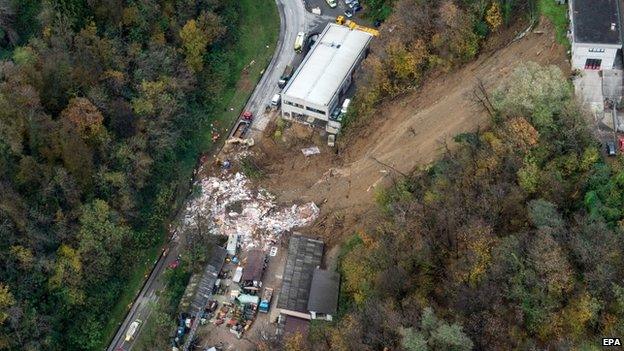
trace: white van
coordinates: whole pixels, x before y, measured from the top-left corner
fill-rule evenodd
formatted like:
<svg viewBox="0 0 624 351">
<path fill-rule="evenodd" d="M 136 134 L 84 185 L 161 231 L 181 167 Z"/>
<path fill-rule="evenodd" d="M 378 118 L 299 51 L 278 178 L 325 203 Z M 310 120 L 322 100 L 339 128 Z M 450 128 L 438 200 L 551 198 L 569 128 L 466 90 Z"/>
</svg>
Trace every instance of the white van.
<svg viewBox="0 0 624 351">
<path fill-rule="evenodd" d="M 271 105 L 274 106 L 279 106 L 280 101 L 281 99 L 281 95 L 278 93 L 274 95 L 271 100 Z"/>
<path fill-rule="evenodd" d="M 348 110 L 348 108 L 351 102 L 351 99 L 345 99 L 342 105 L 341 112 L 341 114 L 346 114 Z"/>
<path fill-rule="evenodd" d="M 336 0 L 326 0 L 327 3 L 330 8 L 334 8 L 338 6 L 337 5 Z"/>
<path fill-rule="evenodd" d="M 125 340 L 127 342 L 131 341 L 136 333 L 139 327 L 142 323 L 143 322 L 139 319 L 138 319 L 133 322 L 130 325 L 126 333 Z"/>
</svg>

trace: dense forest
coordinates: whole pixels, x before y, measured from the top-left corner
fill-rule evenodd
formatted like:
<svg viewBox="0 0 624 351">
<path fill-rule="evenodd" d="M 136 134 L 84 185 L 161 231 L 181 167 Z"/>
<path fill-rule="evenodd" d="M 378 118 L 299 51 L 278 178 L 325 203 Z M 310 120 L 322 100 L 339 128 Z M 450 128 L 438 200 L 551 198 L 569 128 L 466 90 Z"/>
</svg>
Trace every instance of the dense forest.
<svg viewBox="0 0 624 351">
<path fill-rule="evenodd" d="M 401 94 L 418 88 L 427 76 L 434 73 L 443 74 L 475 58 L 486 38 L 521 21 L 527 22 L 534 20 L 537 7 L 536 0 L 363 0 L 372 18 L 383 18 L 388 17 L 381 27 L 381 36 L 371 44 L 371 52 L 365 61 L 357 79 L 357 89 L 353 107 L 347 117 L 346 124 L 350 131 L 358 130 L 357 126 L 363 126 L 383 101 L 387 101 Z"/>
<path fill-rule="evenodd" d="M 104 328 L 141 252 L 158 244 L 162 239 L 180 175 L 176 171 L 182 155 L 193 155 L 198 135 L 217 105 L 220 91 L 235 83 L 237 75 L 231 69 L 227 48 L 237 39 L 239 2 L 235 0 L 7 0 L 0 3 L 0 45 L 3 59 L 0 65 L 0 268 L 0 349 L 23 350 L 93 350 L 107 341 Z"/>
<path fill-rule="evenodd" d="M 409 350 L 538 350 L 599 349 L 600 336 L 624 334 L 624 264 L 622 255 L 624 212 L 624 163 L 621 158 L 605 160 L 587 125 L 583 110 L 574 100 L 571 84 L 557 67 L 541 67 L 529 62 L 514 71 L 511 78 L 492 93 L 486 106 L 492 116 L 492 127 L 487 130 L 459 135 L 454 139 L 461 147 L 449 152 L 429 169 L 405 178 L 397 176 L 395 186 L 379 194 L 380 214 L 372 228 L 354 235 L 344 247 L 341 263 L 344 314 L 339 323 L 331 328 L 318 328 L 312 335 L 316 343 L 332 350 L 379 350 L 387 348 Z"/>
<path fill-rule="evenodd" d="M 444 350 L 599 350 L 601 337 L 624 334 L 624 161 L 620 158 L 605 159 L 589 127 L 584 109 L 574 99 L 571 83 L 559 69 L 527 62 L 514 71 L 510 79 L 491 92 L 480 91 L 482 105 L 491 117 L 491 128 L 456 136 L 442 158 L 426 170 L 406 176 L 395 174 L 393 187 L 378 193 L 378 215 L 369 221 L 368 229 L 356 233 L 343 245 L 339 263 L 342 276 L 339 321 L 329 324 L 313 323 L 308 342 L 294 338 L 287 340 L 286 349 L 345 350 L 405 350 L 409 351 Z M 387 6 L 394 6 L 358 80 L 354 111 L 349 115 L 351 134 L 377 112 L 379 104 L 409 90 L 418 89 L 423 79 L 435 73 L 443 74 L 474 58 L 487 36 L 519 20 L 534 18 L 537 4 L 530 1 L 483 1 L 369 0 L 369 4 L 382 13 Z"/>
</svg>

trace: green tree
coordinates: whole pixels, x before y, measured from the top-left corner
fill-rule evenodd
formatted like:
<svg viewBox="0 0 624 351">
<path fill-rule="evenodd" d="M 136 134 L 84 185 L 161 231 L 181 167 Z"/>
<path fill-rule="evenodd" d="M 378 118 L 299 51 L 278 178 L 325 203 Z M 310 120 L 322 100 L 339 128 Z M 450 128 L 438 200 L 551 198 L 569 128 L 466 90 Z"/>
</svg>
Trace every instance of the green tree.
<svg viewBox="0 0 624 351">
<path fill-rule="evenodd" d="M 180 31 L 179 35 L 182 40 L 186 55 L 186 62 L 190 70 L 196 73 L 203 70 L 204 58 L 209 41 L 205 32 L 199 26 L 196 20 L 192 19 L 187 21 Z"/>
<path fill-rule="evenodd" d="M 543 199 L 537 199 L 529 202 L 528 208 L 528 212 L 529 218 L 534 226 L 538 228 L 545 227 L 549 227 L 554 229 L 558 229 L 562 228 L 564 224 L 563 220 L 557 210 L 556 205 Z"/>
<path fill-rule="evenodd" d="M 8 309 L 13 306 L 16 302 L 12 294 L 9 289 L 5 284 L 0 282 L 0 325 L 4 323 L 9 316 Z"/>
<path fill-rule="evenodd" d="M 563 111 L 564 107 L 563 101 L 570 101 L 572 94 L 570 85 L 559 68 L 555 66 L 549 66 L 543 67 L 533 62 L 528 62 L 515 69 L 508 80 L 493 93 L 493 104 L 496 110 L 502 117 L 530 116 L 530 122 L 540 130 L 553 127 L 553 117 Z"/>
<path fill-rule="evenodd" d="M 103 200 L 97 199 L 91 203 L 84 206 L 80 219 L 80 229 L 78 235 L 79 244 L 78 251 L 81 258 L 84 274 L 86 281 L 92 284 L 100 284 L 113 273 L 113 268 L 116 264 L 116 260 L 121 253 L 122 244 L 128 237 L 129 229 L 119 222 L 119 217 L 117 213 L 110 209 L 109 205 Z"/>
</svg>

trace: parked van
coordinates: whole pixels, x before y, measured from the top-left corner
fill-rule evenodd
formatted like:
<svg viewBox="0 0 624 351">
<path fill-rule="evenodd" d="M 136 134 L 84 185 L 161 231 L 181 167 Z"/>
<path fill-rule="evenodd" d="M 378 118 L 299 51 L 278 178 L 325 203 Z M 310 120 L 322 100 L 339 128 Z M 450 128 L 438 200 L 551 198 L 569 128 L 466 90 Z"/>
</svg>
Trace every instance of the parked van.
<svg viewBox="0 0 624 351">
<path fill-rule="evenodd" d="M 326 0 L 327 3 L 330 8 L 334 8 L 338 6 L 337 5 L 336 0 Z"/>
<path fill-rule="evenodd" d="M 348 110 L 348 108 L 351 102 L 351 99 L 345 99 L 342 105 L 341 112 L 342 114 L 346 114 Z"/>
<path fill-rule="evenodd" d="M 281 97 L 279 93 L 278 93 L 274 95 L 271 100 L 271 105 L 274 106 L 279 106 L 280 100 L 281 102 Z"/>
<path fill-rule="evenodd" d="M 300 53 L 302 52 L 305 38 L 305 32 L 299 32 L 297 35 L 294 46 L 294 49 L 296 53 Z"/>
<path fill-rule="evenodd" d="M 138 319 L 133 322 L 130 325 L 126 333 L 125 340 L 127 342 L 131 341 L 134 337 L 139 327 L 142 323 L 143 322 L 139 319 Z"/>
</svg>

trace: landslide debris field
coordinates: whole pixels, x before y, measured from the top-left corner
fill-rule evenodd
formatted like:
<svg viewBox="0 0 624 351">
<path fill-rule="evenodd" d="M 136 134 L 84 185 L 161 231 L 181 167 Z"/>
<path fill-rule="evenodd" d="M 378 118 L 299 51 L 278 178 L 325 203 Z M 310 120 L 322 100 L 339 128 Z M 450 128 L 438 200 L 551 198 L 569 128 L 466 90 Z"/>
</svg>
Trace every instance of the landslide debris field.
<svg viewBox="0 0 624 351">
<path fill-rule="evenodd" d="M 367 224 L 367 212 L 374 204 L 376 188 L 388 186 L 403 173 L 409 173 L 415 169 L 427 166 L 444 152 L 445 146 L 453 147 L 452 137 L 460 133 L 486 127 L 490 118 L 474 97 L 478 77 L 490 92 L 522 62 L 527 61 L 557 65 L 565 71 L 569 70 L 564 47 L 555 42 L 553 26 L 546 20 L 542 20 L 539 25 L 523 38 L 495 51 L 483 53 L 477 60 L 454 72 L 431 79 L 416 91 L 382 106 L 366 128 L 348 137 L 339 150 L 328 148 L 315 131 L 305 126 L 293 124 L 285 128 L 280 138 L 275 137 L 276 124 L 269 126 L 258 144 L 251 149 L 255 164 L 263 175 L 257 181 L 261 186 L 277 196 L 277 201 L 285 204 L 315 202 L 320 208 L 319 220 L 312 227 L 303 229 L 331 244 L 342 237 L 342 232 L 350 233 Z M 318 145 L 322 151 L 319 155 L 305 156 L 300 149 Z"/>
</svg>

